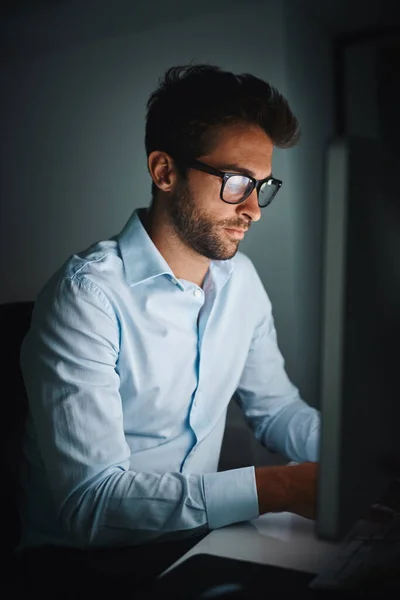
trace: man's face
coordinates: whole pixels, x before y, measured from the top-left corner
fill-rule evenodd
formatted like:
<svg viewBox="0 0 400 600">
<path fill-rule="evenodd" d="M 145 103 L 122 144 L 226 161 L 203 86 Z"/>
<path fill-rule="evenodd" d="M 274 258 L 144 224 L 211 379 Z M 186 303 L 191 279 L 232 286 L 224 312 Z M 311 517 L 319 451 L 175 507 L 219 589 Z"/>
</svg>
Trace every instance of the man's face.
<svg viewBox="0 0 400 600">
<path fill-rule="evenodd" d="M 220 197 L 222 178 L 189 168 L 186 180 L 180 179 L 174 191 L 168 199 L 170 219 L 178 236 L 188 246 L 200 254 L 212 260 L 224 260 L 232 258 L 237 252 L 240 241 L 252 223 L 259 220 L 261 216 L 256 190 L 242 203 L 233 205 L 223 202 Z M 234 126 L 224 128 L 213 151 L 197 159 L 219 170 L 240 173 L 243 168 L 257 179 L 263 179 L 271 175 L 273 144 L 263 130 L 254 126 Z"/>
</svg>

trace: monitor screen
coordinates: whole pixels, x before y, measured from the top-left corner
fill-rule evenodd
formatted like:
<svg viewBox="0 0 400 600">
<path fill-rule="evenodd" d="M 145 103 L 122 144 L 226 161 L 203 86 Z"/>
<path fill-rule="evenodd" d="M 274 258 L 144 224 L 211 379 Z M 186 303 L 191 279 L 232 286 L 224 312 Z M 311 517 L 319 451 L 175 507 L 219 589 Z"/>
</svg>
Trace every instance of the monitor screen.
<svg viewBox="0 0 400 600">
<path fill-rule="evenodd" d="M 396 475 L 400 461 L 400 181 L 400 156 L 396 156 L 380 141 L 374 139 L 341 137 L 331 141 L 327 149 L 323 273 L 320 394 L 322 423 L 319 462 L 316 532 L 321 539 L 340 541 L 370 505 L 378 502 Z"/>
</svg>

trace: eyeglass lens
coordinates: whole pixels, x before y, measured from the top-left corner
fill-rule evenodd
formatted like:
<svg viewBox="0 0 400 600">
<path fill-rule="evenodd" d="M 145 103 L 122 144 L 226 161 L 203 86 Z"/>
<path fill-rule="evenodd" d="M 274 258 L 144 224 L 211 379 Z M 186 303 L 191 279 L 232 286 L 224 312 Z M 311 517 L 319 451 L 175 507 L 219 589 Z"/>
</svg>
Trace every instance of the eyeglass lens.
<svg viewBox="0 0 400 600">
<path fill-rule="evenodd" d="M 240 175 L 234 175 L 227 178 L 223 191 L 223 200 L 229 203 L 240 203 L 244 198 L 250 194 L 253 188 L 253 182 L 248 177 Z M 271 181 L 266 181 L 261 187 L 259 194 L 259 203 L 261 207 L 267 206 L 273 197 L 277 190 L 277 186 Z"/>
</svg>

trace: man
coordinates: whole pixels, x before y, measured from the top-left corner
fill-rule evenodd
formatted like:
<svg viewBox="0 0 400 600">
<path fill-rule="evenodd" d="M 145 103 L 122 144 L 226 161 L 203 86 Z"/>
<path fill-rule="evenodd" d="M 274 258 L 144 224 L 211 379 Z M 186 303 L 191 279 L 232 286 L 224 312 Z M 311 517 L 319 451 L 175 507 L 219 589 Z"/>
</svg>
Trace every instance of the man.
<svg viewBox="0 0 400 600">
<path fill-rule="evenodd" d="M 169 68 L 158 89 L 149 97 L 145 141 L 153 192 L 152 206 L 135 211 L 121 233 L 71 257 L 43 288 L 36 301 L 31 328 L 22 346 L 21 363 L 30 406 L 24 443 L 24 458 L 21 475 L 21 548 L 48 546 L 87 548 L 138 545 L 193 536 L 270 511 L 291 511 L 313 519 L 320 419 L 319 413 L 300 398 L 297 388 L 289 381 L 278 346 L 269 298 L 250 260 L 238 250 L 240 241 L 277 194 L 282 183 L 271 175 L 273 147 L 290 147 L 299 139 L 298 123 L 282 95 L 267 83 L 249 74 L 237 76 L 208 64 Z M 298 463 L 294 466 L 246 467 L 218 473 L 218 463 L 228 403 L 235 394 L 258 441 Z"/>
</svg>

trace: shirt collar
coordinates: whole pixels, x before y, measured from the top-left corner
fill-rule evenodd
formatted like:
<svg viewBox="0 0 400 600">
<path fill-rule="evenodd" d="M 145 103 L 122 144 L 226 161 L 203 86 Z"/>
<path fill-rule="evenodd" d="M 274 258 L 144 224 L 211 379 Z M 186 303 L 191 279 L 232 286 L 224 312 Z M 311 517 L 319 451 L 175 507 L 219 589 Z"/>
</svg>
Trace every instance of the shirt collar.
<svg viewBox="0 0 400 600">
<path fill-rule="evenodd" d="M 147 209 L 137 209 L 133 213 L 120 233 L 117 237 L 127 279 L 130 286 L 133 286 L 146 280 L 151 279 L 160 275 L 167 275 L 174 276 L 169 266 L 148 235 L 141 221 L 139 215 Z"/>
<path fill-rule="evenodd" d="M 156 247 L 149 236 L 142 223 L 140 217 L 148 209 L 144 208 L 139 208 L 134 211 L 124 227 L 116 238 L 118 242 L 123 263 L 128 282 L 131 287 L 142 282 L 156 277 L 162 275 L 168 275 L 176 282 L 176 278 L 168 264 Z M 233 260 L 226 260 L 224 261 L 212 261 L 210 267 L 211 277 L 218 283 L 218 287 L 222 287 L 230 277 L 233 271 Z"/>
</svg>

